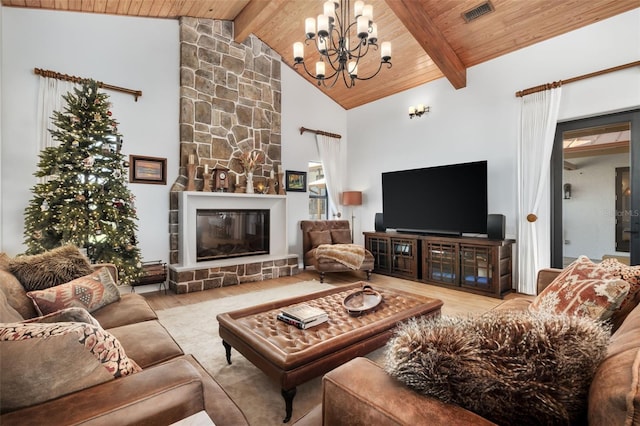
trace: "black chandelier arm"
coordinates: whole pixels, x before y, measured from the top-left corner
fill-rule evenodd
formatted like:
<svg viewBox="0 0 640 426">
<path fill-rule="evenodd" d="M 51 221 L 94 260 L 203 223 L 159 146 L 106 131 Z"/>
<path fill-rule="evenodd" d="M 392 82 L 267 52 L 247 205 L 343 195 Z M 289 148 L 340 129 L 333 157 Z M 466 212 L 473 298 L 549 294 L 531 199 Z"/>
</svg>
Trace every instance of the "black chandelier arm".
<svg viewBox="0 0 640 426">
<path fill-rule="evenodd" d="M 360 77 L 356 76 L 355 79 L 363 81 L 365 80 L 369 80 L 373 78 L 381 71 L 383 63 L 387 65 L 387 69 L 389 69 L 392 67 L 392 63 L 388 61 L 385 61 L 381 60 L 379 64 L 379 67 L 375 73 L 368 77 Z"/>
</svg>

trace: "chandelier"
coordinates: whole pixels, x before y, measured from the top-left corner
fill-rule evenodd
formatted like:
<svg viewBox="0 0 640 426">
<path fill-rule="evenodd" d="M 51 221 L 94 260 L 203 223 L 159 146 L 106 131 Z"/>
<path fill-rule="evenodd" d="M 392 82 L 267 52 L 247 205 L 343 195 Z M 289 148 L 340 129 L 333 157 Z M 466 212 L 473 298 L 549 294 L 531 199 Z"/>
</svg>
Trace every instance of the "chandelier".
<svg viewBox="0 0 640 426">
<path fill-rule="evenodd" d="M 304 45 L 301 41 L 293 44 L 294 62 L 294 68 L 301 64 L 308 75 L 317 80 L 317 84 L 331 89 L 341 77 L 347 89 L 353 87 L 356 80 L 368 80 L 376 76 L 384 64 L 391 69 L 391 42 L 382 42 L 379 49 L 381 58 L 378 68 L 374 73 L 365 77 L 359 75 L 358 65 L 361 59 L 366 56 L 370 49 L 378 50 L 377 26 L 373 21 L 373 6 L 364 4 L 361 0 L 354 2 L 354 20 L 351 22 L 349 0 L 333 0 L 324 2 L 323 14 L 317 16 L 317 20 L 313 18 L 306 18 L 305 23 L 306 40 L 305 45 L 313 42 L 320 56 L 320 60 L 315 65 L 315 75 L 309 71 L 304 61 Z"/>
</svg>

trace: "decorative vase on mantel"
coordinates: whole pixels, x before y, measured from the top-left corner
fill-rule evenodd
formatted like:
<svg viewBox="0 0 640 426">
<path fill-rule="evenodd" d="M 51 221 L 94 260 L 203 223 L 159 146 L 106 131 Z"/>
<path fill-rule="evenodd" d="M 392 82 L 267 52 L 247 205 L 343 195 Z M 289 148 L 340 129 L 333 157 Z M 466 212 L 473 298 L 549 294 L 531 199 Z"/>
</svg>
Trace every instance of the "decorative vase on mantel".
<svg viewBox="0 0 640 426">
<path fill-rule="evenodd" d="M 246 193 L 251 194 L 255 193 L 254 192 L 253 179 L 253 172 L 246 172 Z"/>
</svg>

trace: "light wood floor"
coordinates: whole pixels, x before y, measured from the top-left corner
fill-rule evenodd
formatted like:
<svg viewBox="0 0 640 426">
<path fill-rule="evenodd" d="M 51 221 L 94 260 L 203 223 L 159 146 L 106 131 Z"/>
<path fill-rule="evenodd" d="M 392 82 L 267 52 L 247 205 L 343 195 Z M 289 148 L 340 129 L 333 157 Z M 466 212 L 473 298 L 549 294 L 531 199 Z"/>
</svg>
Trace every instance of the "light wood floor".
<svg viewBox="0 0 640 426">
<path fill-rule="evenodd" d="M 376 274 L 372 274 L 370 283 L 374 289 L 377 287 L 397 289 L 439 299 L 444 302 L 442 314 L 451 316 L 483 313 L 502 303 L 500 299 L 477 295 L 432 285 Z M 221 288 L 198 292 L 178 295 L 169 291 L 166 295 L 162 292 L 142 293 L 154 309 L 160 310 L 178 306 L 183 306 L 197 303 L 208 300 L 247 293 L 259 290 L 273 288 L 310 280 L 319 280 L 318 274 L 312 270 L 306 270 L 297 275 Z M 366 279 L 363 273 L 355 272 L 345 272 L 343 273 L 330 273 L 325 276 L 325 282 L 334 285 L 343 285 Z M 504 298 L 509 299 L 516 297 L 534 298 L 533 296 L 511 293 Z"/>
</svg>

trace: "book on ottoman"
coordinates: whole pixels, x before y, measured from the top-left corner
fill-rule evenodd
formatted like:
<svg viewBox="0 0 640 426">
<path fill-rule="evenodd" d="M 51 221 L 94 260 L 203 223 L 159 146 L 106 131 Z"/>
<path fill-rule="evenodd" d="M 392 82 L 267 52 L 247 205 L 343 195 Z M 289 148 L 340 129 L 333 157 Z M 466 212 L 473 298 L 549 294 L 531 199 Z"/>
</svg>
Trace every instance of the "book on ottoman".
<svg viewBox="0 0 640 426">
<path fill-rule="evenodd" d="M 290 306 L 282 308 L 282 314 L 285 314 L 287 317 L 306 323 L 321 317 L 323 316 L 327 316 L 327 313 L 323 310 L 319 308 L 311 306 L 307 304 L 300 304 L 298 305 Z"/>
</svg>

